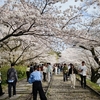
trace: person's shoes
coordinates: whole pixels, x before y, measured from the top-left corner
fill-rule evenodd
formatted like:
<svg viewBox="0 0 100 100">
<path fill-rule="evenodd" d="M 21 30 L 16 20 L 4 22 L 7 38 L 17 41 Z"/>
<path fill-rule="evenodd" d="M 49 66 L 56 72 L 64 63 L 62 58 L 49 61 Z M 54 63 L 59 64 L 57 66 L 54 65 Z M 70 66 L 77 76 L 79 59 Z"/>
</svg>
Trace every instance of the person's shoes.
<svg viewBox="0 0 100 100">
<path fill-rule="evenodd" d="M 2 92 L 4 93 L 0 94 L 0 96 L 4 95 L 6 93 Z"/>
<path fill-rule="evenodd" d="M 14 98 L 16 95 L 13 95 Z"/>
</svg>

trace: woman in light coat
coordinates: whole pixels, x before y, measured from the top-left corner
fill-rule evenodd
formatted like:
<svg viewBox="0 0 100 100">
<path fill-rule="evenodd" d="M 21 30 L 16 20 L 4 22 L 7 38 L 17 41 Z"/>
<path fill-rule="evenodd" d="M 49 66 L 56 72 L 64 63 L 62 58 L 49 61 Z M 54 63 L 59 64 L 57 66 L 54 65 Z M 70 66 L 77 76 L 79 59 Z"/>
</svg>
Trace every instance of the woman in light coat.
<svg viewBox="0 0 100 100">
<path fill-rule="evenodd" d="M 68 73 L 70 77 L 71 81 L 71 87 L 74 88 L 75 88 L 76 80 L 76 75 L 74 75 L 78 73 L 73 64 L 70 64 L 70 66 L 69 73 Z"/>
</svg>

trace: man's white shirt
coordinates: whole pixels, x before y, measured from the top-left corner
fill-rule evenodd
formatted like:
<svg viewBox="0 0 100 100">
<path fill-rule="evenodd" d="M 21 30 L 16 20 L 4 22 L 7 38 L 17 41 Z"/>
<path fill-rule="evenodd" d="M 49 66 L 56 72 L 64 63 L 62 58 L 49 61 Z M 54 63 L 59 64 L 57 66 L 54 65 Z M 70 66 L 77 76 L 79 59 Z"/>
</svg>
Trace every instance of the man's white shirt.
<svg viewBox="0 0 100 100">
<path fill-rule="evenodd" d="M 84 66 L 82 66 L 83 72 L 82 70 L 82 75 L 85 76 L 87 75 L 87 68 L 84 64 Z"/>
</svg>

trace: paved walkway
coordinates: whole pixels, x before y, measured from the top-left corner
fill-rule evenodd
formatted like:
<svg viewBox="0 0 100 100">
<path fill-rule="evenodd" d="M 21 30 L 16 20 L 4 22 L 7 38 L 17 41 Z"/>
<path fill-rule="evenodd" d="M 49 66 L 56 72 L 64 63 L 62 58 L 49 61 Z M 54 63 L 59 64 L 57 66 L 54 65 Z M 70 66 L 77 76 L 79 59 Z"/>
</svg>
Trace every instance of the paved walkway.
<svg viewBox="0 0 100 100">
<path fill-rule="evenodd" d="M 48 94 L 47 92 L 48 96 L 47 94 L 48 100 L 100 100 L 100 96 L 98 96 L 93 92 L 87 88 L 85 89 L 82 88 L 79 82 L 80 81 L 76 81 L 76 87 L 74 88 L 71 87 L 71 81 L 70 80 L 68 81 L 63 82 L 63 78 L 61 73 L 60 75 L 54 75 L 53 78 L 52 83 L 49 89 L 48 90 Z"/>
<path fill-rule="evenodd" d="M 100 100 L 100 96 L 99 98 L 95 93 L 91 92 L 88 88 L 86 89 L 81 88 L 80 84 L 77 80 L 76 82 L 76 86 L 74 90 L 71 86 L 71 84 L 70 80 L 65 82 L 63 82 L 63 78 L 62 73 L 59 75 L 54 75 L 52 81 L 50 88 L 48 89 L 47 96 L 48 100 Z M 17 92 L 16 96 L 12 96 L 10 100 L 26 100 L 29 95 L 32 91 L 32 84 L 28 84 L 30 83 L 26 82 L 26 79 L 23 80 L 17 83 L 17 89 L 16 87 Z M 6 88 L 5 92 L 4 90 L 5 94 L 4 95 L 0 97 L 0 100 L 9 100 L 8 95 L 8 89 Z M 44 87 L 47 87 L 48 83 L 49 82 L 42 82 L 44 90 L 47 89 Z M 39 97 L 38 100 L 40 100 Z"/>
<path fill-rule="evenodd" d="M 30 83 L 26 82 L 26 79 L 23 80 L 19 82 L 17 82 L 16 92 L 16 96 L 13 96 L 9 99 L 12 100 L 26 100 L 28 96 L 32 91 L 32 84 L 28 84 Z M 0 97 L 0 100 L 9 100 L 8 95 L 8 88 L 6 88 L 4 92 L 6 93 L 4 95 Z M 46 82 L 41 83 L 43 84 L 43 87 L 47 86 L 49 84 Z"/>
</svg>

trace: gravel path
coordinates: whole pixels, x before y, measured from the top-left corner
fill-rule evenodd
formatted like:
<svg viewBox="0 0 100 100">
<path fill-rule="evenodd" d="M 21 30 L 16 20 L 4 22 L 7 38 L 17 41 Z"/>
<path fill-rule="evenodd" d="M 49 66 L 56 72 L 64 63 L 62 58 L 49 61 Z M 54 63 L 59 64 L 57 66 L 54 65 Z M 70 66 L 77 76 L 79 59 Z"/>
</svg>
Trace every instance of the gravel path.
<svg viewBox="0 0 100 100">
<path fill-rule="evenodd" d="M 48 88 L 48 93 L 47 94 L 48 100 L 100 100 L 100 96 L 98 96 L 92 91 L 88 89 L 89 88 L 84 89 L 81 87 L 79 82 L 77 81 L 76 80 L 76 85 L 75 89 L 72 88 L 70 84 L 71 83 L 70 80 L 65 82 L 63 82 L 63 79 L 62 74 L 60 75 L 54 75 L 53 78 L 52 83 L 49 89 Z"/>
</svg>

